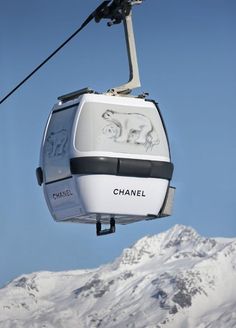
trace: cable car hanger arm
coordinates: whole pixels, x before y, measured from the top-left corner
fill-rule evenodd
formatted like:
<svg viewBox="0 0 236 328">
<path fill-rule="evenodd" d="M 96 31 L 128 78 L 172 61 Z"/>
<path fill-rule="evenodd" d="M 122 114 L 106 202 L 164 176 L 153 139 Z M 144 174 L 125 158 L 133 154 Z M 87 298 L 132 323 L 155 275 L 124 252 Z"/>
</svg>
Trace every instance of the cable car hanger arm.
<svg viewBox="0 0 236 328">
<path fill-rule="evenodd" d="M 108 90 L 108 93 L 115 94 L 127 94 L 131 93 L 132 89 L 140 87 L 141 85 L 140 81 L 138 63 L 137 58 L 135 41 L 132 20 L 132 6 L 136 4 L 141 4 L 143 0 L 114 0 L 111 4 L 104 7 L 95 17 L 95 21 L 99 23 L 101 19 L 111 19 L 107 24 L 109 26 L 123 22 L 125 35 L 129 66 L 129 78 L 128 82 L 122 85 Z"/>
</svg>

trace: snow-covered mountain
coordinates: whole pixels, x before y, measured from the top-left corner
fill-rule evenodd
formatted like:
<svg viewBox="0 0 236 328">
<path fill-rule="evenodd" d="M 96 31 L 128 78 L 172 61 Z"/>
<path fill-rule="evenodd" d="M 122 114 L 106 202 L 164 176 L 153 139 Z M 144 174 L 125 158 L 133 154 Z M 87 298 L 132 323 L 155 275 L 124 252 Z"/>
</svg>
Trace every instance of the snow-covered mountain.
<svg viewBox="0 0 236 328">
<path fill-rule="evenodd" d="M 218 238 L 212 239 L 201 237 L 192 228 L 177 225 L 166 232 L 143 238 L 130 248 L 124 250 L 121 256 L 112 263 L 92 270 L 82 270 L 63 272 L 39 272 L 19 277 L 0 290 L 0 328 L 74 328 L 115 327 L 123 328 L 127 327 L 160 328 L 236 328 L 236 239 L 228 239 Z"/>
</svg>

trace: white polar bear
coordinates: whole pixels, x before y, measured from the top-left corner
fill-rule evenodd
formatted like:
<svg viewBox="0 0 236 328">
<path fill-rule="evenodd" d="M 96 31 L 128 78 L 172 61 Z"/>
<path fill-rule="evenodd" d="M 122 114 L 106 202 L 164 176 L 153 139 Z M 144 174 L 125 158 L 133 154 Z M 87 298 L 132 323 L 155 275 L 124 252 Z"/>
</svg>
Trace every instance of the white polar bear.
<svg viewBox="0 0 236 328">
<path fill-rule="evenodd" d="M 55 132 L 51 132 L 47 139 L 46 140 L 46 151 L 48 156 L 51 157 L 57 157 L 62 156 L 65 154 L 66 150 L 65 148 L 67 143 L 68 137 L 67 130 L 63 129 L 62 130 Z"/>
<path fill-rule="evenodd" d="M 142 114 L 136 113 L 121 113 L 111 110 L 107 110 L 103 113 L 102 117 L 106 120 L 110 122 L 108 125 L 103 128 L 103 133 L 107 135 L 107 137 L 112 138 L 114 141 L 122 143 L 129 143 L 142 144 L 148 149 L 159 143 L 157 135 L 154 131 L 153 126 L 149 118 Z"/>
</svg>

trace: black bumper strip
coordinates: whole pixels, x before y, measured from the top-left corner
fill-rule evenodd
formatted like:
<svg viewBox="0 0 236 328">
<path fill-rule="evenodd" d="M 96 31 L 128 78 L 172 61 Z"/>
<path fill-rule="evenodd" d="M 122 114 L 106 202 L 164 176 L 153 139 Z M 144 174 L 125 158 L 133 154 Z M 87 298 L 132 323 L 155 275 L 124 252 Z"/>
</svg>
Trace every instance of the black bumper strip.
<svg viewBox="0 0 236 328">
<path fill-rule="evenodd" d="M 90 175 L 98 174 L 111 175 L 125 176 L 138 177 L 142 177 L 159 178 L 164 179 L 171 180 L 173 172 L 174 167 L 171 162 L 142 160 L 136 159 L 122 158 L 100 157 L 79 157 L 70 159 L 71 174 Z"/>
<path fill-rule="evenodd" d="M 40 185 L 41 186 L 43 182 L 43 172 L 41 167 L 38 167 L 36 170 L 36 174 L 38 185 Z"/>
</svg>

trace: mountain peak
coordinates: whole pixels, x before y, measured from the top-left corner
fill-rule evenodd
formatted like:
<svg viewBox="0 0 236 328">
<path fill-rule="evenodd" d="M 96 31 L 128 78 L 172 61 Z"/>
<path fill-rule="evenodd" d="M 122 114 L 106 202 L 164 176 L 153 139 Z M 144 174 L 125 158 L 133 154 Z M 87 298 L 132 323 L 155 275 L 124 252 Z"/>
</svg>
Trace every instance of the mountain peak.
<svg viewBox="0 0 236 328">
<path fill-rule="evenodd" d="M 167 231 L 151 236 L 146 236 L 141 239 L 137 242 L 131 247 L 124 250 L 121 256 L 117 261 L 116 264 L 123 265 L 128 265 L 141 264 L 145 261 L 150 261 L 154 257 L 161 257 L 166 259 L 179 253 L 184 252 L 185 254 L 189 253 L 189 256 L 196 256 L 197 253 L 199 256 L 203 256 L 210 248 L 214 247 L 216 243 L 215 240 L 201 237 L 193 228 L 182 225 L 176 225 Z"/>
</svg>

